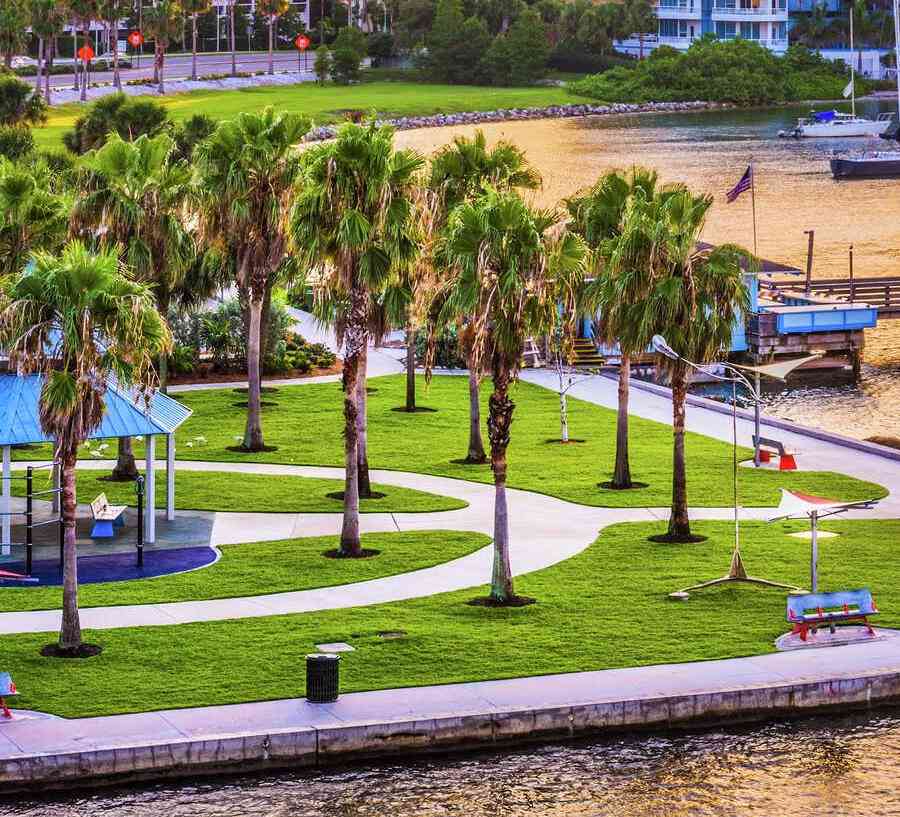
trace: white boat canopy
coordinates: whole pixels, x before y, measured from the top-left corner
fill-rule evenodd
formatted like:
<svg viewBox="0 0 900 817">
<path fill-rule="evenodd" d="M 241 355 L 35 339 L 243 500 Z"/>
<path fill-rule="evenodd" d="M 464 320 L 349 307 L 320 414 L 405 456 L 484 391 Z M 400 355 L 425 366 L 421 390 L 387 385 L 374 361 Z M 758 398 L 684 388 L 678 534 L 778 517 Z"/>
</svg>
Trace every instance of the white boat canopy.
<svg viewBox="0 0 900 817">
<path fill-rule="evenodd" d="M 781 381 L 786 381 L 787 377 L 794 371 L 807 363 L 822 357 L 824 353 L 817 352 L 800 358 L 780 361 L 773 363 L 755 366 L 731 363 L 730 365 L 741 370 L 750 372 Z"/>
</svg>

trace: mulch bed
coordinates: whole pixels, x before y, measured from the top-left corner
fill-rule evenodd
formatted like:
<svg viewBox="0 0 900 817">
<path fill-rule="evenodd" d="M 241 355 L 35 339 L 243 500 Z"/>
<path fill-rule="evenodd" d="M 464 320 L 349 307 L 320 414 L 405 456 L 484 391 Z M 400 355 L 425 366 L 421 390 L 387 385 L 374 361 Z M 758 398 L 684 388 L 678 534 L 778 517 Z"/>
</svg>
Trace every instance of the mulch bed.
<svg viewBox="0 0 900 817">
<path fill-rule="evenodd" d="M 236 381 L 245 380 L 247 375 L 246 371 L 238 371 L 218 372 L 208 368 L 201 367 L 200 372 L 195 372 L 190 375 L 172 376 L 167 381 L 167 385 L 191 385 L 213 383 L 232 383 Z M 263 379 L 267 381 L 273 381 L 293 379 L 302 379 L 327 375 L 341 374 L 342 370 L 342 363 L 339 359 L 331 368 L 315 368 L 307 372 L 292 370 L 282 373 L 264 374 Z"/>
</svg>

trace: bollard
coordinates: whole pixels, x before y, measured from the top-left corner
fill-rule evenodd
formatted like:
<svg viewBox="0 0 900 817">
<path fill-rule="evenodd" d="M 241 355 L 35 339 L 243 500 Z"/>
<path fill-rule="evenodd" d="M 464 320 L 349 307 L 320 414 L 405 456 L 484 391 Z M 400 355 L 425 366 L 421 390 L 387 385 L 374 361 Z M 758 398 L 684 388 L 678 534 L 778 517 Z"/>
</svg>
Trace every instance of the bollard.
<svg viewBox="0 0 900 817">
<path fill-rule="evenodd" d="M 340 655 L 323 653 L 306 655 L 306 696 L 309 703 L 329 703 L 337 700 L 339 693 L 339 669 Z"/>
<path fill-rule="evenodd" d="M 138 567 L 143 567 L 144 531 L 144 477 L 138 476 L 136 480 L 137 506 L 137 563 Z"/>
<path fill-rule="evenodd" d="M 25 574 L 30 577 L 32 572 L 33 556 L 33 467 L 29 465 L 26 469 L 26 528 L 25 533 L 26 555 L 26 561 Z"/>
</svg>

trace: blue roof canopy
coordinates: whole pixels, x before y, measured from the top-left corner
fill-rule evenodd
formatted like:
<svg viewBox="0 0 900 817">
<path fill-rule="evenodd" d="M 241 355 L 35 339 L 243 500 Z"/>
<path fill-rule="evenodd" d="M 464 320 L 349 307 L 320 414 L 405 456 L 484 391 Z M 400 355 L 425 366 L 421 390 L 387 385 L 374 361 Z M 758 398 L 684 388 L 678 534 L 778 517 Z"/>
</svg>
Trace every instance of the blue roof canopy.
<svg viewBox="0 0 900 817">
<path fill-rule="evenodd" d="M 160 392 L 154 392 L 147 407 L 140 396 L 130 394 L 115 383 L 110 382 L 104 397 L 104 414 L 99 428 L 90 435 L 91 439 L 158 435 L 174 433 L 192 413 L 191 410 Z M 21 376 L 9 373 L 0 375 L 0 446 L 51 442 L 40 427 L 38 406 L 42 382 L 40 375 Z"/>
</svg>

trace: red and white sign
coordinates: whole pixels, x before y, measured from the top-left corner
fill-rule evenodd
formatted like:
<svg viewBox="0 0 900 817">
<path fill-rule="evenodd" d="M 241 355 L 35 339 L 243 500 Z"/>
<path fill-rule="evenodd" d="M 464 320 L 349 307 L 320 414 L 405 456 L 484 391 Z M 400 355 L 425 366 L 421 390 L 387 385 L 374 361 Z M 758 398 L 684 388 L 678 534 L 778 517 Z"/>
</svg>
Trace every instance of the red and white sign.
<svg viewBox="0 0 900 817">
<path fill-rule="evenodd" d="M 308 49 L 311 43 L 311 41 L 309 37 L 303 34 L 301 34 L 295 39 L 294 43 L 296 47 L 299 51 L 304 51 Z"/>
<path fill-rule="evenodd" d="M 141 46 L 144 42 L 144 37 L 140 31 L 135 30 L 130 33 L 127 39 L 129 43 L 132 47 L 137 48 Z"/>
<path fill-rule="evenodd" d="M 78 58 L 83 62 L 87 63 L 93 60 L 95 56 L 95 53 L 92 47 L 88 45 L 86 45 L 77 50 L 77 54 Z"/>
</svg>

